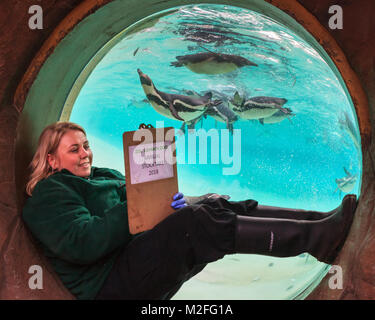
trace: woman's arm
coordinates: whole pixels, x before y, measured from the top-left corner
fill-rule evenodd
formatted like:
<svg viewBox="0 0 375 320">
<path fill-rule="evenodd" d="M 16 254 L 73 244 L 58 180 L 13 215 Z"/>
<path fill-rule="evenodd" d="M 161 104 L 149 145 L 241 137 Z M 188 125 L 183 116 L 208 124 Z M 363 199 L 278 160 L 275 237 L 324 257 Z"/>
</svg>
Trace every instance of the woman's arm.
<svg viewBox="0 0 375 320">
<path fill-rule="evenodd" d="M 105 211 L 102 217 L 96 216 L 92 216 L 86 207 L 83 199 L 77 191 L 58 181 L 51 181 L 44 185 L 39 192 L 34 192 L 33 196 L 26 205 L 23 211 L 23 218 L 30 230 L 38 240 L 58 257 L 73 263 L 80 264 L 89 264 L 94 262 L 119 247 L 129 242 L 131 238 L 129 231 L 126 204 L 122 201 Z"/>
</svg>

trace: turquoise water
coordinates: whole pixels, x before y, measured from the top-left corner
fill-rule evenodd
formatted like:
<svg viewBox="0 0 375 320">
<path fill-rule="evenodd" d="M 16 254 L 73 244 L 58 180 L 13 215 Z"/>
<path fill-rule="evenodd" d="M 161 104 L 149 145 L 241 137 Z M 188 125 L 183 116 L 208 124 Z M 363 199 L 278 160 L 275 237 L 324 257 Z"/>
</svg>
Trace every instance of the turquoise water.
<svg viewBox="0 0 375 320">
<path fill-rule="evenodd" d="M 257 120 L 238 119 L 233 125 L 234 135 L 228 134 L 227 125 L 207 115 L 194 128 L 205 133 L 214 128 L 220 143 L 209 145 L 206 164 L 199 160 L 199 155 L 204 155 L 204 151 L 189 144 L 189 135 L 177 135 L 178 174 L 179 188 L 185 195 L 198 195 L 213 192 L 230 195 L 233 200 L 252 198 L 266 205 L 327 211 L 337 207 L 347 192 L 359 195 L 361 175 L 361 159 L 359 129 L 352 105 L 332 70 L 313 48 L 285 27 L 265 16 L 240 8 L 216 5 L 183 6 L 171 13 L 139 25 L 112 48 L 97 65 L 82 88 L 74 105 L 70 120 L 79 123 L 86 129 L 94 155 L 94 165 L 112 167 L 124 172 L 122 133 L 138 129 L 139 123 L 149 123 L 155 126 L 171 126 L 179 130 L 183 122 L 164 117 L 147 102 L 137 71 L 138 67 L 152 79 L 157 89 L 165 92 L 183 94 L 190 90 L 201 94 L 206 91 L 219 92 L 222 98 L 232 99 L 236 90 L 248 98 L 258 96 L 285 98 L 287 102 L 284 107 L 290 108 L 295 115 L 276 123 L 261 123 Z M 234 255 L 212 264 L 182 287 L 175 299 L 288 299 L 298 297 L 308 286 L 313 285 L 327 272 L 328 267 L 308 255 L 284 259 L 251 255 Z M 185 67 L 178 68 L 171 65 L 177 56 L 209 51 L 242 56 L 259 66 L 246 66 L 225 74 L 213 75 L 195 73 Z M 337 179 L 349 179 L 353 182 L 350 187 L 338 189 Z M 210 155 L 211 148 L 219 153 L 219 162 L 215 163 Z M 189 155 L 195 156 L 195 165 Z M 221 145 L 228 138 L 229 144 Z"/>
</svg>

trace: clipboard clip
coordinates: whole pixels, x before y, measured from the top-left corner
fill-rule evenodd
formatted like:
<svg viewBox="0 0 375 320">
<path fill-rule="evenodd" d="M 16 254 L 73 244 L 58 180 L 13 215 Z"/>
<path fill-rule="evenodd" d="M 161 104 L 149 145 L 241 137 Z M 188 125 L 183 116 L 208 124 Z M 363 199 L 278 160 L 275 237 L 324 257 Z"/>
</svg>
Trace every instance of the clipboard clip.
<svg viewBox="0 0 375 320">
<path fill-rule="evenodd" d="M 145 129 L 154 128 L 151 124 L 145 125 L 147 124 L 142 123 L 139 125 L 139 129 Z"/>
</svg>

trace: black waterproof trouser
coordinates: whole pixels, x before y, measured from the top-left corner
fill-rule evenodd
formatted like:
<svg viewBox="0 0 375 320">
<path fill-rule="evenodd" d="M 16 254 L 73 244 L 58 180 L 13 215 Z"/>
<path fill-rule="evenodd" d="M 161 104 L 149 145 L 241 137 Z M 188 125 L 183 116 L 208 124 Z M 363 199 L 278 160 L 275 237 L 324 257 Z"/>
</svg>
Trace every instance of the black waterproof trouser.
<svg viewBox="0 0 375 320">
<path fill-rule="evenodd" d="M 206 199 L 196 204 L 179 209 L 150 230 L 137 235 L 121 252 L 105 283 L 95 299 L 155 299 L 159 300 L 171 298 L 185 282 L 198 273 L 209 263 L 222 258 L 227 254 L 234 253 L 235 242 L 236 206 L 223 207 L 219 199 Z M 248 200 L 246 206 L 257 207 L 257 201 Z"/>
</svg>

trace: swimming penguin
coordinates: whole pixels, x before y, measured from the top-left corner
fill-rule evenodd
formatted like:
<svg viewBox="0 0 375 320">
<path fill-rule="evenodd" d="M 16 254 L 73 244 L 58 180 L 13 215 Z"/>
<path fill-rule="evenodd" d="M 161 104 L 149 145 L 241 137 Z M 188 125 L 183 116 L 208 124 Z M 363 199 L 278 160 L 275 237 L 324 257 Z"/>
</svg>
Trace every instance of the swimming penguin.
<svg viewBox="0 0 375 320">
<path fill-rule="evenodd" d="M 335 191 L 340 190 L 340 194 L 342 190 L 344 193 L 348 193 L 351 192 L 355 185 L 357 180 L 357 173 L 356 175 L 352 175 L 346 168 L 343 168 L 346 175 L 344 178 L 336 179 L 335 180 L 337 187 Z"/>
<path fill-rule="evenodd" d="M 233 37 L 229 37 L 225 35 L 214 32 L 198 31 L 199 30 L 193 31 L 188 30 L 190 31 L 186 32 L 185 31 L 184 40 L 199 43 L 209 44 L 214 44 L 215 46 L 216 47 L 224 45 L 224 43 L 231 44 L 231 45 L 235 43 L 237 44 L 241 44 L 245 43 L 244 41 L 240 41 L 237 39 Z"/>
<path fill-rule="evenodd" d="M 260 118 L 259 121 L 263 126 L 265 124 L 263 123 L 269 124 L 278 123 L 284 120 L 284 119 L 288 119 L 291 123 L 291 121 L 290 117 L 295 116 L 290 108 L 281 108 L 287 111 L 286 113 L 281 110 L 279 110 L 271 116 L 266 118 Z"/>
<path fill-rule="evenodd" d="M 204 114 L 212 117 L 217 121 L 223 122 L 226 123 L 226 126 L 230 133 L 233 134 L 233 123 L 237 121 L 238 120 L 238 116 L 227 106 L 222 103 L 216 106 L 211 106 L 206 110 Z"/>
<path fill-rule="evenodd" d="M 150 78 L 139 69 L 137 69 L 143 89 L 148 99 L 155 110 L 159 113 L 169 118 L 187 122 L 197 118 L 204 113 L 208 106 L 220 104 L 221 100 L 211 101 L 212 93 L 208 92 L 206 95 L 197 97 L 175 94 L 170 94 L 157 90 Z"/>
<path fill-rule="evenodd" d="M 208 52 L 203 52 L 189 55 L 179 56 L 175 57 L 178 61 L 170 63 L 174 66 L 177 67 L 185 66 L 192 71 L 196 73 L 203 74 L 221 74 L 230 72 L 244 66 L 258 66 L 256 64 L 243 57 L 236 55 L 217 53 L 210 51 L 206 51 Z"/>
<path fill-rule="evenodd" d="M 195 129 L 196 125 L 201 121 L 202 121 L 204 113 L 203 114 L 192 120 L 184 122 L 181 127 L 180 130 L 182 134 L 185 134 L 186 130 L 185 131 L 185 126 L 189 129 L 187 130 Z M 201 126 L 202 128 L 202 124 L 201 122 Z"/>
<path fill-rule="evenodd" d="M 237 121 L 239 118 L 229 107 L 229 97 L 224 94 L 220 92 L 214 91 L 210 91 L 214 94 L 213 95 L 214 98 L 222 101 L 220 104 L 213 106 L 208 107 L 204 114 L 204 117 L 208 115 L 215 119 L 217 121 L 226 123 L 226 126 L 230 133 L 233 134 L 233 123 Z"/>
<path fill-rule="evenodd" d="M 216 27 L 211 23 L 207 21 L 207 23 L 201 23 L 197 24 L 193 23 L 181 24 L 178 33 L 184 36 L 184 40 L 198 43 L 207 43 L 214 44 L 216 47 L 224 45 L 224 43 L 229 44 L 244 44 L 248 42 L 237 40 L 243 35 L 239 33 Z"/>
<path fill-rule="evenodd" d="M 210 105 L 202 115 L 199 119 L 195 119 L 195 121 L 189 125 L 187 124 L 189 129 L 194 128 L 197 123 L 202 120 L 202 117 L 206 118 L 209 116 L 220 122 L 226 123 L 226 126 L 230 133 L 233 134 L 233 123 L 238 120 L 238 116 L 230 109 L 228 105 L 229 97 L 223 93 L 218 91 L 212 90 L 204 92 L 198 93 L 192 90 L 185 90 L 186 94 L 197 97 L 207 94 L 209 92 L 213 94 L 212 98 L 216 101 L 221 101 L 221 103 L 217 105 Z"/>
<path fill-rule="evenodd" d="M 238 92 L 236 92 L 233 99 L 229 103 L 231 108 L 240 118 L 249 120 L 254 119 L 258 119 L 270 117 L 278 111 L 288 114 L 287 108 L 281 108 L 287 101 L 287 99 L 261 96 L 257 97 L 253 97 L 247 100 L 243 98 L 241 98 Z"/>
</svg>

